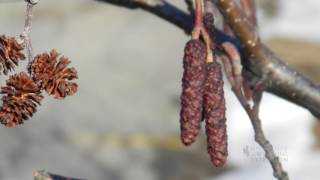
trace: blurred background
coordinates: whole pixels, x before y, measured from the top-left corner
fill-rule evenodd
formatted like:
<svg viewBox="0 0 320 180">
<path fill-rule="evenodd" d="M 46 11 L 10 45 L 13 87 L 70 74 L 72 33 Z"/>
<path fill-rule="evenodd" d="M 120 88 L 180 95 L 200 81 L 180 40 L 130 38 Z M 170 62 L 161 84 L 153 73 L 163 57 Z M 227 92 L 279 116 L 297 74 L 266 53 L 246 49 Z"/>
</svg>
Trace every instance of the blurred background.
<svg viewBox="0 0 320 180">
<path fill-rule="evenodd" d="M 226 166 L 218 169 L 213 167 L 206 152 L 205 137 L 202 133 L 195 144 L 190 147 L 183 147 L 179 138 L 179 99 L 181 88 L 183 47 L 188 38 L 179 28 L 141 10 L 131 10 L 89 0 L 43 0 L 35 7 L 32 35 L 35 53 L 49 52 L 53 48 L 73 61 L 71 65 L 78 69 L 80 89 L 76 96 L 60 101 L 47 97 L 32 119 L 16 129 L 8 129 L 0 127 L 0 180 L 31 180 L 33 171 L 43 169 L 53 173 L 93 180 L 183 180 L 244 180 L 253 179 L 268 180 L 273 179 L 271 168 L 259 146 L 254 143 L 253 132 L 249 120 L 230 90 L 229 84 L 225 83 L 227 107 L 229 142 L 229 159 Z M 259 0 L 259 30 L 264 41 L 275 51 L 287 60 L 289 64 L 316 81 L 320 81 L 320 62 L 318 55 L 320 51 L 320 0 Z M 269 94 L 265 94 L 261 108 L 261 116 L 266 134 L 273 145 L 291 179 L 318 180 L 320 176 L 320 148 L 320 126 L 307 110 Z M 0 0 L 0 34 L 15 36 L 20 34 L 24 25 L 25 3 L 21 0 Z M 170 1 L 185 9 L 183 1 Z M 2 85 L 6 77 L 1 76 Z"/>
</svg>

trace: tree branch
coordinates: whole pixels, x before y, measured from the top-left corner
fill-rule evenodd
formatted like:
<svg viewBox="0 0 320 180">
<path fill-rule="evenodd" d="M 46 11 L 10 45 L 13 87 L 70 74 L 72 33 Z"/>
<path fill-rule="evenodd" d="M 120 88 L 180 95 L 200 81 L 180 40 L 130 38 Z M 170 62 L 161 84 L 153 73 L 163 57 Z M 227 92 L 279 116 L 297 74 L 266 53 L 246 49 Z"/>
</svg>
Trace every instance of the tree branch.
<svg viewBox="0 0 320 180">
<path fill-rule="evenodd" d="M 320 117 L 320 87 L 316 85 L 308 79 L 288 66 L 277 56 L 261 42 L 258 34 L 249 22 L 241 10 L 233 0 L 212 0 L 217 6 L 234 32 L 239 39 L 245 53 L 241 55 L 244 57 L 245 69 L 265 82 L 267 90 L 272 93 L 306 108 L 310 110 L 315 116 Z"/>
<path fill-rule="evenodd" d="M 46 172 L 47 171 L 42 170 L 40 171 L 35 171 L 33 174 L 33 176 L 34 180 L 83 180 L 85 179 L 71 178 L 62 176 Z"/>
<path fill-rule="evenodd" d="M 261 147 L 265 151 L 265 156 L 271 164 L 273 171 L 275 177 L 280 180 L 289 180 L 288 174 L 284 170 L 280 161 L 276 154 L 272 145 L 267 139 L 264 134 L 261 121 L 259 117 L 259 113 L 260 103 L 261 102 L 264 89 L 264 85 L 262 81 L 257 82 L 252 89 L 251 97 L 248 99 L 252 99 L 253 103 L 253 106 L 250 105 L 249 100 L 245 97 L 244 93 L 245 89 L 243 81 L 243 77 L 241 72 L 242 68 L 240 55 L 236 48 L 233 44 L 229 43 L 224 43 L 223 46 L 226 55 L 221 56 L 227 78 L 232 86 L 232 90 L 241 104 L 248 115 L 251 121 L 254 131 L 255 136 L 255 140 Z"/>
<path fill-rule="evenodd" d="M 193 18 L 195 13 L 194 11 L 194 7 L 193 0 L 185 0 L 185 3 L 187 6 L 188 11 Z"/>
<path fill-rule="evenodd" d="M 247 18 L 248 17 L 250 21 L 250 23 L 254 26 L 258 25 L 257 24 L 257 20 L 256 9 L 255 0 L 240 0 L 241 7 Z"/>
<path fill-rule="evenodd" d="M 104 2 L 124 7 L 132 9 L 140 8 L 160 17 L 161 18 L 167 21 L 168 21 L 182 29 L 187 33 L 189 34 L 191 32 L 192 28 L 192 16 L 182 11 L 173 5 L 163 0 L 96 0 L 99 1 Z"/>
<path fill-rule="evenodd" d="M 237 39 L 229 36 L 217 29 L 216 32 L 217 39 L 216 40 L 217 44 L 221 44 L 228 41 L 236 45 L 244 58 L 242 58 L 245 70 L 249 72 L 251 79 L 262 79 L 266 85 L 266 90 L 285 99 L 303 107 L 307 109 L 316 116 L 320 118 L 320 87 L 314 84 L 314 83 L 285 64 L 282 59 L 277 56 L 261 42 L 258 35 L 253 27 L 249 24 L 241 10 L 234 4 L 234 6 L 230 7 L 227 2 L 232 3 L 232 0 L 210 0 L 215 3 L 226 19 L 229 23 L 232 29 L 236 32 Z M 172 4 L 163 0 L 97 0 L 99 1 L 133 9 L 140 8 L 153 14 L 171 23 L 184 30 L 186 33 L 190 34 L 192 27 L 192 16 L 183 11 Z M 227 8 L 232 8 L 228 11 L 232 11 L 227 13 Z"/>
</svg>

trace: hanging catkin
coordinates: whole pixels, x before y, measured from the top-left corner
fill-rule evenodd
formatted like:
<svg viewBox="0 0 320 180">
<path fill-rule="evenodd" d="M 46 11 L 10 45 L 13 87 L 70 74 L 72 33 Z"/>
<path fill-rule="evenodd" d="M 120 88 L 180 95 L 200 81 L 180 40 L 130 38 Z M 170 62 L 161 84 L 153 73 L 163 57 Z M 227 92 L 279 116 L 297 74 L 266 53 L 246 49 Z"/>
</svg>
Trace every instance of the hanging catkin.
<svg viewBox="0 0 320 180">
<path fill-rule="evenodd" d="M 227 148 L 227 140 L 226 121 L 225 112 L 226 110 L 225 105 L 225 101 L 223 87 L 223 79 L 222 77 L 221 66 L 216 62 L 214 54 L 213 56 L 213 62 L 208 62 L 206 69 L 206 76 L 204 92 L 204 117 L 206 121 L 207 150 L 212 162 L 215 166 L 220 167 L 224 165 L 226 161 L 228 153 Z M 214 34 L 214 16 L 210 13 L 206 13 L 204 17 L 204 23 L 205 27 L 209 34 L 212 41 L 212 47 L 213 53 L 215 49 L 214 42 L 215 39 Z"/>
<path fill-rule="evenodd" d="M 225 106 L 225 102 L 223 88 L 223 83 L 221 70 L 221 66 L 218 63 L 214 62 L 207 65 L 207 75 L 205 83 L 204 98 L 204 113 L 207 141 L 207 150 L 212 162 L 215 166 L 220 167 L 224 165 L 226 161 L 228 153 L 227 148 L 227 141 L 226 120 L 225 113 L 226 109 Z"/>
<path fill-rule="evenodd" d="M 207 53 L 205 44 L 199 40 L 190 40 L 185 46 L 183 62 L 183 66 L 184 70 L 182 82 L 181 107 L 180 115 L 181 137 L 182 142 L 186 145 L 189 145 L 193 143 L 200 130 L 200 125 L 202 118 L 203 96 L 203 89 L 205 78 L 205 70 Z"/>
</svg>

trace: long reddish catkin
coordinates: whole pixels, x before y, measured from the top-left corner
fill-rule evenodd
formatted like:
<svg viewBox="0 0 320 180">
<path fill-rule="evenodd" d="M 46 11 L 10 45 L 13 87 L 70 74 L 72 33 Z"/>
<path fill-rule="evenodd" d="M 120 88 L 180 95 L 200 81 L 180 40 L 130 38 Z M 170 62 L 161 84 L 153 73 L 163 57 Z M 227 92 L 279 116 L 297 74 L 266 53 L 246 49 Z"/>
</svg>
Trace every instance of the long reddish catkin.
<svg viewBox="0 0 320 180">
<path fill-rule="evenodd" d="M 205 86 L 204 93 L 204 117 L 206 121 L 207 150 L 212 162 L 215 166 L 220 167 L 224 165 L 228 156 L 227 143 L 226 117 L 225 114 L 226 109 L 225 104 L 225 100 L 223 88 L 223 79 L 221 70 L 221 66 L 216 62 L 214 54 L 213 56 L 213 62 L 207 63 L 206 74 Z M 214 52 L 215 48 L 214 43 L 215 39 L 214 22 L 214 16 L 210 13 L 206 13 L 204 16 L 204 25 L 209 34 L 212 41 L 212 49 Z"/>
<path fill-rule="evenodd" d="M 225 110 L 226 112 L 225 103 L 221 67 L 218 63 L 214 62 L 207 65 L 207 77 L 205 82 L 204 99 L 204 117 L 206 121 L 207 150 L 212 162 L 215 166 L 220 167 L 224 165 L 226 161 L 228 155 L 227 146 L 227 138 L 226 123 Z"/>
<path fill-rule="evenodd" d="M 181 139 L 184 145 L 188 145 L 192 144 L 195 140 L 199 132 L 201 124 L 202 117 L 203 97 L 203 90 L 205 78 L 207 52 L 204 43 L 199 40 L 191 40 L 186 44 L 184 52 L 183 65 L 184 71 L 182 81 L 181 107 L 180 116 Z"/>
</svg>

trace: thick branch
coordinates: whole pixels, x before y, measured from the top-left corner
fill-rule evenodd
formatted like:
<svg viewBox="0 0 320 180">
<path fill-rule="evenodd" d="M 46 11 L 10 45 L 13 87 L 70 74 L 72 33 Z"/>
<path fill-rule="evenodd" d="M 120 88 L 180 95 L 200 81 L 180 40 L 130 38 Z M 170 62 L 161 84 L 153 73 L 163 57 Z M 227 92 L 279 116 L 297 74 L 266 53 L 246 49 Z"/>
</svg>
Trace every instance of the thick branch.
<svg viewBox="0 0 320 180">
<path fill-rule="evenodd" d="M 237 46 L 242 53 L 245 67 L 246 70 L 251 72 L 250 76 L 253 78 L 263 78 L 267 87 L 267 91 L 286 99 L 311 111 L 315 116 L 320 117 L 320 87 L 316 85 L 312 82 L 283 63 L 284 62 L 261 43 L 258 36 L 248 22 L 240 23 L 238 22 L 242 20 L 247 21 L 240 9 L 236 6 L 233 7 L 232 13 L 225 13 L 229 6 L 226 6 L 227 2 L 234 2 L 230 0 L 219 1 L 217 0 L 213 0 L 217 5 L 235 32 L 238 32 L 237 36 L 239 40 L 229 36 L 218 30 L 216 32 L 217 37 L 216 41 L 219 45 L 227 41 L 231 42 Z M 192 29 L 192 16 L 171 4 L 163 0 L 97 0 L 104 2 L 133 9 L 136 8 L 141 8 L 177 26 L 182 29 L 187 33 L 190 33 Z M 244 44 L 244 48 L 240 47 L 240 42 Z"/>
<path fill-rule="evenodd" d="M 232 29 L 236 34 L 244 48 L 245 54 L 242 55 L 246 61 L 245 64 L 246 69 L 262 79 L 267 86 L 267 90 L 279 96 L 306 108 L 310 110 L 315 116 L 320 117 L 320 87 L 316 85 L 311 81 L 288 66 L 277 56 L 261 42 L 257 33 L 246 18 L 246 17 L 233 0 L 214 0 L 215 3 L 224 16 Z"/>
<path fill-rule="evenodd" d="M 159 16 L 159 17 L 168 21 L 182 29 L 187 33 L 190 33 L 192 29 L 192 16 L 182 11 L 173 5 L 163 0 L 96 0 L 98 1 L 105 2 L 120 6 L 126 7 L 131 9 L 140 8 Z"/>
<path fill-rule="evenodd" d="M 262 66 L 259 68 L 265 68 L 265 74 L 266 78 L 265 78 L 267 86 L 267 90 L 272 93 L 297 104 L 308 109 L 316 117 L 320 118 L 320 86 L 315 84 L 304 76 L 286 65 L 282 60 L 269 49 L 264 46 L 263 50 L 266 55 L 267 59 L 269 62 L 267 66 Z"/>
<path fill-rule="evenodd" d="M 192 16 L 194 17 L 194 12 L 195 14 L 194 9 L 193 0 L 185 0 L 185 2 L 187 6 L 188 11 L 191 15 Z"/>
<path fill-rule="evenodd" d="M 254 26 L 258 25 L 257 24 L 256 9 L 255 0 L 240 0 L 241 7 L 247 18 L 248 17 L 250 21 L 250 23 Z"/>
<path fill-rule="evenodd" d="M 183 11 L 172 4 L 163 0 L 96 0 L 99 1 L 104 2 L 131 9 L 136 9 L 140 8 L 157 16 L 178 27 L 183 30 L 188 34 L 190 34 L 193 28 L 193 16 Z M 223 32 L 217 29 L 216 31 L 217 35 L 217 39 L 215 40 L 219 43 L 222 43 L 228 41 L 232 42 L 239 45 L 239 41 L 234 38 L 224 34 Z"/>
</svg>

